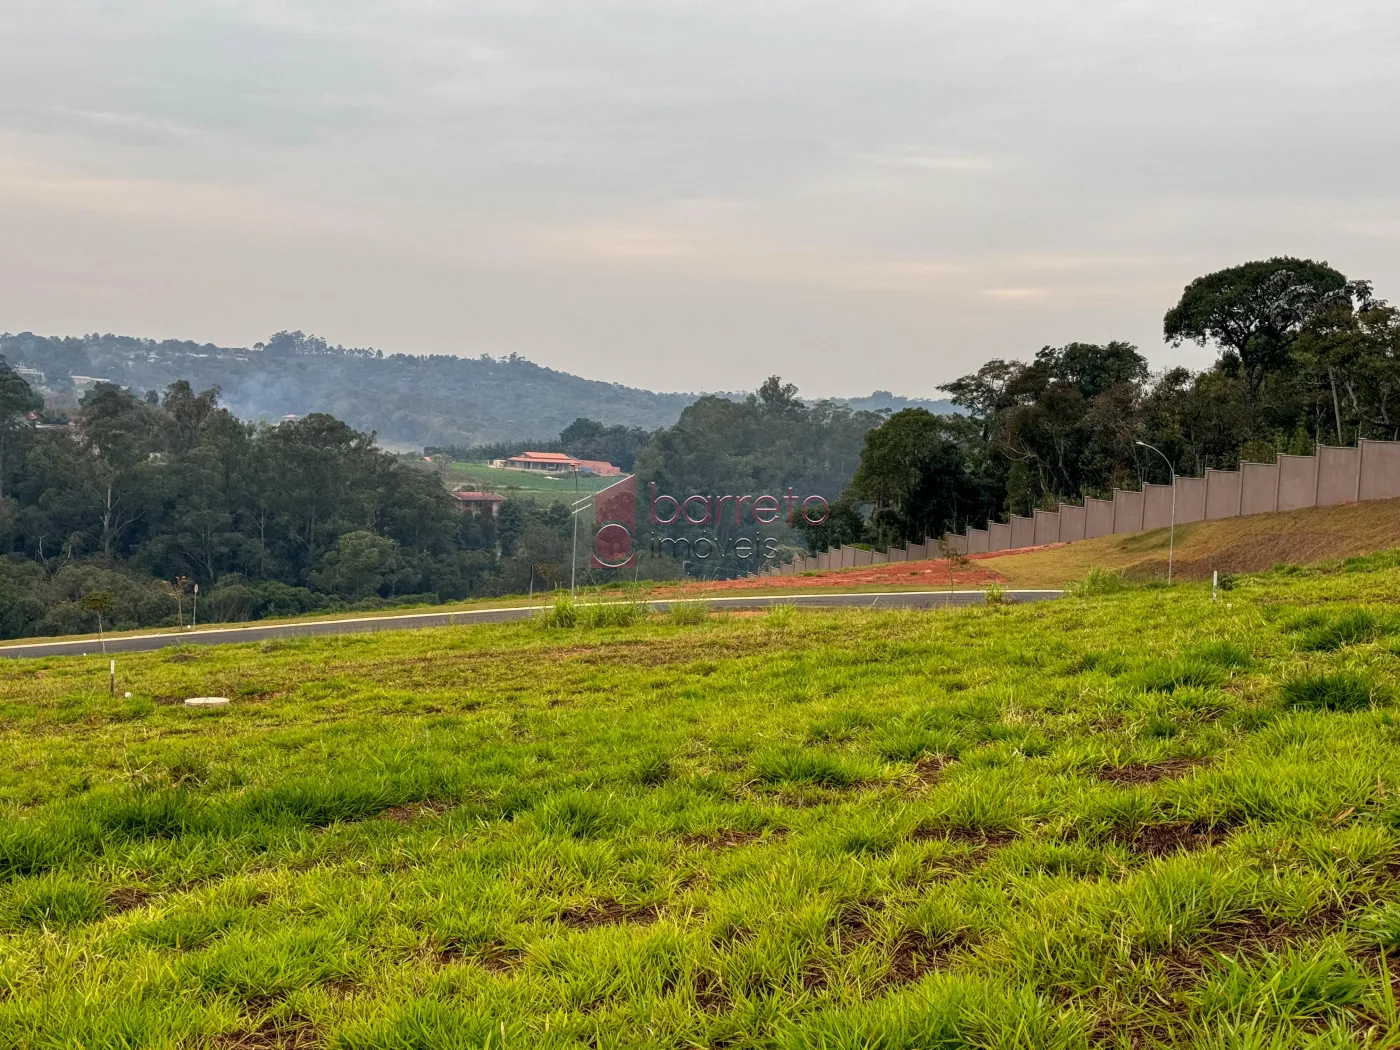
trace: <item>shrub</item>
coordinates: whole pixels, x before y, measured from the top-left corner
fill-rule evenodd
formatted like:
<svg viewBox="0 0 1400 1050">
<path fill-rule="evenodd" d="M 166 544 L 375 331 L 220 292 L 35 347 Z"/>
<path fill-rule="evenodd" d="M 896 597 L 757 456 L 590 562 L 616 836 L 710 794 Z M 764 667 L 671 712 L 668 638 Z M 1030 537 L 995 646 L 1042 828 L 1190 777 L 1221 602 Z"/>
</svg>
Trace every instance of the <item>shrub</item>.
<svg viewBox="0 0 1400 1050">
<path fill-rule="evenodd" d="M 538 618 L 540 625 L 546 628 L 571 629 L 578 625 L 579 619 L 579 607 L 571 595 L 561 594 L 555 601 L 552 607 L 547 608 L 541 611 Z"/>
<path fill-rule="evenodd" d="M 710 614 L 710 604 L 705 601 L 688 601 L 669 604 L 667 615 L 672 624 L 680 626 L 692 626 L 705 622 Z"/>
<path fill-rule="evenodd" d="M 770 626 L 777 627 L 785 627 L 791 624 L 797 612 L 796 605 L 790 603 L 775 603 L 769 606 L 767 613 L 767 620 Z"/>
<path fill-rule="evenodd" d="M 993 584 L 986 587 L 984 591 L 984 603 L 989 606 L 1000 606 L 1006 604 L 1007 600 L 1005 596 L 1005 588 L 998 584 Z"/>
<path fill-rule="evenodd" d="M 1075 597 L 1091 597 L 1115 593 L 1125 589 L 1127 584 L 1122 574 L 1111 572 L 1099 567 L 1093 567 L 1083 579 L 1065 586 L 1066 594 Z"/>
<path fill-rule="evenodd" d="M 646 608 L 642 603 L 631 601 L 622 601 L 603 604 L 594 604 L 582 606 L 581 623 L 587 628 L 630 627 L 640 622 L 645 618 Z"/>
<path fill-rule="evenodd" d="M 1350 672 L 1308 674 L 1286 681 L 1281 687 L 1281 695 L 1286 704 L 1296 710 L 1320 710 L 1345 712 L 1363 710 L 1390 699 L 1388 690 L 1378 686 L 1366 677 Z"/>
</svg>

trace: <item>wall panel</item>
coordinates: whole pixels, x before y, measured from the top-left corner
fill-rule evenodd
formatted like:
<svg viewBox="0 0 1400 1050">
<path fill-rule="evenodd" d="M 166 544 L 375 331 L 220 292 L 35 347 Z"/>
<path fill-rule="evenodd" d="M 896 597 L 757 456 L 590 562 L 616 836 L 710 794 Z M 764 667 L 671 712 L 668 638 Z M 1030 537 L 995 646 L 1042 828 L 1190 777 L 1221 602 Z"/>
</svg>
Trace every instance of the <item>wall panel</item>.
<svg viewBox="0 0 1400 1050">
<path fill-rule="evenodd" d="M 1239 472 L 1208 469 L 1206 473 L 1206 497 L 1205 516 L 1207 520 L 1217 520 L 1230 517 L 1238 516 L 1240 507 L 1241 479 Z"/>
<path fill-rule="evenodd" d="M 1093 538 L 1112 534 L 1114 529 L 1114 503 L 1110 501 L 1088 498 L 1086 502 L 1086 521 L 1085 538 Z"/>
<path fill-rule="evenodd" d="M 1279 469 L 1277 463 L 1265 463 L 1244 462 L 1240 463 L 1241 482 L 1240 514 L 1270 513 L 1277 509 L 1277 495 L 1279 483 Z"/>
<path fill-rule="evenodd" d="M 1173 518 L 1173 487 L 1169 485 L 1161 485 L 1148 483 L 1143 485 L 1143 520 L 1142 527 L 1144 531 L 1171 526 Z"/>
<path fill-rule="evenodd" d="M 1013 516 L 1011 520 L 1011 549 L 1022 549 L 1034 545 L 1034 519 L 1029 517 Z"/>
<path fill-rule="evenodd" d="M 1281 511 L 1312 507 L 1316 502 L 1318 477 L 1318 461 L 1316 456 L 1300 456 L 1280 454 L 1278 458 L 1279 479 L 1278 484 L 1277 509 Z"/>
<path fill-rule="evenodd" d="M 1361 472 L 1359 490 L 1359 498 L 1363 500 L 1392 498 L 1400 496 L 1400 442 L 1378 441 L 1362 439 L 1360 443 L 1361 455 Z"/>
<path fill-rule="evenodd" d="M 1086 514 L 1085 507 L 1061 504 L 1059 509 L 1060 525 L 1060 542 L 1072 542 L 1085 539 L 1085 522 Z"/>
<path fill-rule="evenodd" d="M 1355 448 L 1343 448 L 1320 445 L 1317 451 L 1318 465 L 1317 506 L 1330 506 L 1357 500 L 1360 476 L 1360 450 Z"/>
<path fill-rule="evenodd" d="M 1115 489 L 1113 502 L 1114 506 L 1114 534 L 1129 533 L 1142 531 L 1143 515 L 1143 492 L 1137 491 Z"/>
<path fill-rule="evenodd" d="M 1060 517 L 1058 511 L 1037 510 L 1034 514 L 1034 545 L 1038 546 L 1060 542 Z"/>
</svg>

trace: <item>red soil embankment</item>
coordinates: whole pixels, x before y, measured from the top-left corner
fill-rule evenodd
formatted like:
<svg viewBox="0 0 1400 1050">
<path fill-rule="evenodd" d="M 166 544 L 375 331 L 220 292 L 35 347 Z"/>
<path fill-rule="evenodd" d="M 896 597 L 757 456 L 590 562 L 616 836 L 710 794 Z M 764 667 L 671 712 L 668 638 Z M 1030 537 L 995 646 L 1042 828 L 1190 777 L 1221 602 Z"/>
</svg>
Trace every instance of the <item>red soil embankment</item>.
<svg viewBox="0 0 1400 1050">
<path fill-rule="evenodd" d="M 707 593 L 775 589 L 859 588 L 864 586 L 933 589 L 948 587 L 976 587 L 1007 582 L 1000 574 L 980 563 L 1007 552 L 971 555 L 968 564 L 955 568 L 950 576 L 947 559 L 884 563 L 858 568 L 724 581 L 697 581 L 661 587 L 656 593 L 657 597 L 682 596 L 699 596 Z"/>
</svg>

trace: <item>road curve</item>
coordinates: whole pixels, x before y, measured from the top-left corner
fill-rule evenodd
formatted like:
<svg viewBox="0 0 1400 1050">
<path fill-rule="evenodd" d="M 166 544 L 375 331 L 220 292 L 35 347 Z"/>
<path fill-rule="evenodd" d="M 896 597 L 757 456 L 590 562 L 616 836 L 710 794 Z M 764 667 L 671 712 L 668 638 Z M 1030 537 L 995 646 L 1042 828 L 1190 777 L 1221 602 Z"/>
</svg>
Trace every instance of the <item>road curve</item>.
<svg viewBox="0 0 1400 1050">
<path fill-rule="evenodd" d="M 217 645 L 254 642 L 270 639 L 510 622 L 528 619 L 551 606 L 533 605 L 520 607 L 373 616 L 319 621 L 206 628 L 187 632 L 120 636 L 106 639 L 104 650 L 98 640 L 89 638 L 65 641 L 37 641 L 0 646 L 0 658 L 17 658 L 140 652 L 187 644 Z M 982 591 L 922 591 L 780 595 L 751 594 L 703 599 L 715 611 L 755 609 L 783 604 L 806 608 L 860 607 L 865 608 L 908 608 L 921 609 L 979 604 L 984 596 Z M 1005 590 L 1004 601 L 1025 602 L 1058 598 L 1062 590 Z M 673 604 L 689 604 L 689 599 L 648 601 L 650 609 L 663 612 Z"/>
</svg>

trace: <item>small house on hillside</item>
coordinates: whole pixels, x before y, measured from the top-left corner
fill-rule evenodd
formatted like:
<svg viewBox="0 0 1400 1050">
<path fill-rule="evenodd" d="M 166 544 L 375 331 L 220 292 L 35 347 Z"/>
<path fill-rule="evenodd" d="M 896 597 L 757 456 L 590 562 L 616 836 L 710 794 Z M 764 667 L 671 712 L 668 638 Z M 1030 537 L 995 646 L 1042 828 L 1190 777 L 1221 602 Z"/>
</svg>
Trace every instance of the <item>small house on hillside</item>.
<svg viewBox="0 0 1400 1050">
<path fill-rule="evenodd" d="M 505 459 L 493 461 L 492 466 L 507 469 L 566 474 L 575 473 L 604 477 L 620 476 L 623 471 L 609 462 L 578 459 L 563 453 L 541 452 L 524 452 L 519 455 Z"/>
<path fill-rule="evenodd" d="M 480 516 L 488 515 L 495 518 L 498 514 L 500 505 L 505 501 L 505 497 L 493 492 L 473 491 L 463 491 L 459 490 L 452 493 L 455 505 L 459 513 L 470 513 Z"/>
</svg>

